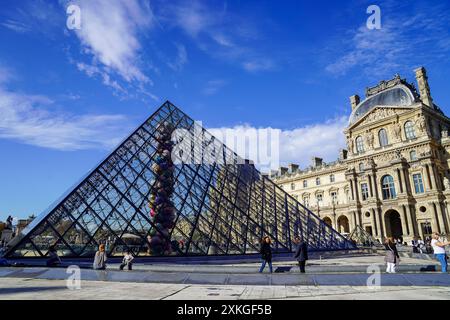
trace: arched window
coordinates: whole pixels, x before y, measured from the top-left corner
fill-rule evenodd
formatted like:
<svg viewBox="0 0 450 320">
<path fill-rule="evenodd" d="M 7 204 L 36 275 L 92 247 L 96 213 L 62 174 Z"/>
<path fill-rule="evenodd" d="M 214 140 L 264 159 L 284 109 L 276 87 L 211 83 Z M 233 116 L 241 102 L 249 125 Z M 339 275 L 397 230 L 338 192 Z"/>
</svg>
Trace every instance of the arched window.
<svg viewBox="0 0 450 320">
<path fill-rule="evenodd" d="M 388 138 L 387 133 L 385 129 L 380 129 L 378 133 L 380 146 L 383 147 L 387 145 L 388 145 Z"/>
<path fill-rule="evenodd" d="M 316 178 L 316 184 L 317 186 L 321 184 L 320 178 L 318 178 L 320 177 Z"/>
<path fill-rule="evenodd" d="M 395 188 L 393 177 L 389 175 L 387 175 L 383 177 L 381 182 L 382 184 L 382 189 L 383 199 L 392 199 L 396 197 L 396 193 Z"/>
<path fill-rule="evenodd" d="M 412 150 L 410 153 L 410 160 L 413 161 L 417 160 L 417 155 L 415 150 Z"/>
<path fill-rule="evenodd" d="M 404 124 L 405 134 L 406 138 L 408 139 L 412 139 L 416 138 L 415 133 L 414 125 L 412 121 L 408 121 Z"/>
<path fill-rule="evenodd" d="M 304 180 L 303 183 L 303 187 L 306 188 L 307 188 L 308 185 L 307 180 Z"/>
<path fill-rule="evenodd" d="M 291 190 L 295 190 L 295 184 L 293 183 L 291 183 Z"/>
<path fill-rule="evenodd" d="M 360 136 L 356 138 L 356 146 L 357 152 L 364 152 L 364 147 L 363 138 Z"/>
<path fill-rule="evenodd" d="M 364 172 L 365 168 L 364 167 L 364 163 L 359 163 L 359 170 L 360 172 Z"/>
<path fill-rule="evenodd" d="M 330 182 L 333 183 L 335 182 L 335 178 L 334 174 L 331 174 L 330 177 Z"/>
</svg>

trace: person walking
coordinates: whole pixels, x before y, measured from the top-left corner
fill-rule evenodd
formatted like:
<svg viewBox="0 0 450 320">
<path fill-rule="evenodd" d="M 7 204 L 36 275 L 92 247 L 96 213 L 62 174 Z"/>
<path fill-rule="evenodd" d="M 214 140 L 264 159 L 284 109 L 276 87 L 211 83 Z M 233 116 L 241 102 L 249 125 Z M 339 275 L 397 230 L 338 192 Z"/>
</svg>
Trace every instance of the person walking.
<svg viewBox="0 0 450 320">
<path fill-rule="evenodd" d="M 446 274 L 447 270 L 447 257 L 446 255 L 445 246 L 450 244 L 450 242 L 446 242 L 440 239 L 440 237 L 438 233 L 434 232 L 432 235 L 431 245 L 433 249 L 434 254 L 437 260 L 440 262 L 441 266 L 441 272 Z"/>
<path fill-rule="evenodd" d="M 123 270 L 126 265 L 128 269 L 128 270 L 132 270 L 132 262 L 134 258 L 131 253 L 130 250 L 127 250 L 127 251 L 123 258 L 122 262 L 120 266 L 120 270 Z"/>
<path fill-rule="evenodd" d="M 106 264 L 107 258 L 105 250 L 105 246 L 104 244 L 100 244 L 99 246 L 99 250 L 96 252 L 93 265 L 93 269 L 98 270 L 105 270 L 106 268 Z"/>
<path fill-rule="evenodd" d="M 305 268 L 306 262 L 308 259 L 308 251 L 306 242 L 302 241 L 299 236 L 295 237 L 294 243 L 296 244 L 296 249 L 294 257 L 298 262 L 300 270 L 301 273 L 305 273 Z"/>
<path fill-rule="evenodd" d="M 387 237 L 385 241 L 385 247 L 386 251 L 385 262 L 387 263 L 387 267 L 386 272 L 389 273 L 395 273 L 396 271 L 396 264 L 397 266 L 400 260 L 400 259 L 396 246 L 391 237 Z"/>
<path fill-rule="evenodd" d="M 272 263 L 272 257 L 271 240 L 268 236 L 264 236 L 262 240 L 260 251 L 262 260 L 263 260 L 262 264 L 260 268 L 259 272 L 262 273 L 267 263 L 269 264 L 269 269 L 271 274 L 273 272 Z"/>
</svg>

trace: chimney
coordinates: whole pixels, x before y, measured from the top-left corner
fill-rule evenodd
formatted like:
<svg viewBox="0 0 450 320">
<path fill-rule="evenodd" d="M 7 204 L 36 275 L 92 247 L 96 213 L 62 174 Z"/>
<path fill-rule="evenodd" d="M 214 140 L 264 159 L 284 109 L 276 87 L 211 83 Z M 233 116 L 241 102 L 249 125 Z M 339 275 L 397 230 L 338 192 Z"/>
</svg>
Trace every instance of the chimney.
<svg viewBox="0 0 450 320">
<path fill-rule="evenodd" d="M 428 82 L 428 78 L 426 73 L 426 69 L 423 67 L 421 67 L 417 69 L 416 68 L 415 72 L 420 94 L 420 97 L 423 103 L 429 107 L 434 108 L 433 100 L 432 99 Z"/>
<path fill-rule="evenodd" d="M 314 167 L 318 167 L 322 166 L 323 162 L 323 159 L 321 158 L 316 157 L 312 157 L 312 166 Z"/>
<path fill-rule="evenodd" d="M 289 172 L 292 173 L 293 173 L 298 170 L 299 166 L 298 164 L 292 164 L 292 163 L 288 165 Z"/>
<path fill-rule="evenodd" d="M 340 149 L 339 155 L 339 159 L 342 160 L 343 160 L 347 159 L 348 151 L 349 150 L 344 149 Z"/>
<path fill-rule="evenodd" d="M 354 95 L 350 97 L 350 99 L 352 110 L 353 111 L 360 102 L 360 98 L 359 95 Z"/>
</svg>

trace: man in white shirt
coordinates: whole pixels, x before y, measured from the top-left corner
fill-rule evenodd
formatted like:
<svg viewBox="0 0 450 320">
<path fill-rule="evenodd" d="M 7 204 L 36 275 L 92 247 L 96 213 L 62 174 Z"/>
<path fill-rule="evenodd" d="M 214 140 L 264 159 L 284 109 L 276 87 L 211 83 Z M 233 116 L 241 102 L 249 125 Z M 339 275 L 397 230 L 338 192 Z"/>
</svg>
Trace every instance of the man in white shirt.
<svg viewBox="0 0 450 320">
<path fill-rule="evenodd" d="M 432 235 L 431 245 L 433 249 L 435 255 L 438 261 L 440 262 L 441 266 L 441 271 L 444 273 L 448 272 L 447 271 L 447 260 L 446 255 L 445 246 L 450 244 L 450 242 L 445 242 L 440 240 L 440 237 L 438 233 L 434 232 Z"/>
</svg>

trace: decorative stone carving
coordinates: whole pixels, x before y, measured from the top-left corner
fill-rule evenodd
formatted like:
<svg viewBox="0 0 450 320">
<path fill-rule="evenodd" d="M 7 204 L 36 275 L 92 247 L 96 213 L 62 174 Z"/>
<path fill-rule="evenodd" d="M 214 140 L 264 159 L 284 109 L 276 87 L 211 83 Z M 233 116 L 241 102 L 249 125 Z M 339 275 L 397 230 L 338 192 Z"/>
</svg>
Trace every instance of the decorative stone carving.
<svg viewBox="0 0 450 320">
<path fill-rule="evenodd" d="M 444 187 L 446 191 L 450 190 L 450 180 L 446 175 L 444 178 Z"/>
<path fill-rule="evenodd" d="M 400 140 L 401 138 L 401 125 L 399 123 L 395 123 L 392 128 L 393 130 L 393 134 L 395 138 L 395 139 Z"/>
<path fill-rule="evenodd" d="M 402 154 L 401 154 L 400 150 L 395 150 L 395 159 L 399 160 L 403 158 Z"/>
<path fill-rule="evenodd" d="M 373 147 L 374 139 L 374 135 L 372 131 L 369 131 L 366 135 L 366 141 L 367 145 L 371 148 Z"/>
<path fill-rule="evenodd" d="M 418 119 L 416 121 L 416 126 L 422 133 L 426 133 L 427 128 L 427 124 L 425 116 L 421 115 L 420 115 Z"/>
<path fill-rule="evenodd" d="M 349 138 L 347 140 L 348 151 L 349 149 L 350 153 L 353 153 L 354 145 L 354 143 L 353 139 Z"/>
<path fill-rule="evenodd" d="M 397 114 L 396 110 L 388 108 L 378 108 L 373 111 L 367 115 L 361 123 L 362 124 L 366 124 L 385 118 L 392 116 Z"/>
</svg>

